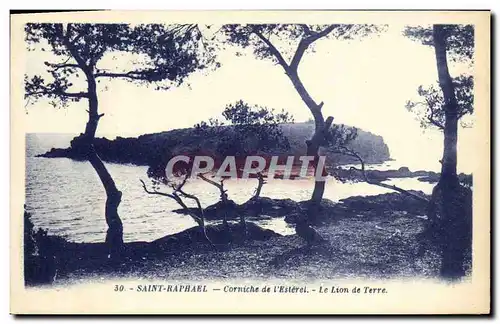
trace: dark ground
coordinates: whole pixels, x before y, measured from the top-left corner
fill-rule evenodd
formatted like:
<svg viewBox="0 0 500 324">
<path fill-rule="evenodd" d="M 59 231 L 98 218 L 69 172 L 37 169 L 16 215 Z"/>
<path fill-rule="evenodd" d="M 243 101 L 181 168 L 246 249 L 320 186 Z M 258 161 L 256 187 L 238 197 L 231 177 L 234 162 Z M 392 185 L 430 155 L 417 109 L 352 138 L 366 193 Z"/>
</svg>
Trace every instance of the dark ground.
<svg viewBox="0 0 500 324">
<path fill-rule="evenodd" d="M 328 201 L 324 201 L 320 219 L 315 228 L 326 241 L 310 246 L 298 235 L 282 236 L 249 222 L 247 238 L 242 242 L 238 223 L 232 223 L 232 243 L 223 243 L 228 240 L 221 224 L 207 227 L 208 235 L 215 243 L 215 248 L 206 242 L 197 227 L 150 242 L 136 242 L 126 244 L 122 257 L 118 259 L 108 259 L 105 244 L 73 243 L 56 240 L 52 247 L 55 258 L 46 258 L 54 264 L 48 267 L 56 269 L 55 283 L 64 283 L 78 280 L 97 279 L 105 277 L 120 277 L 156 279 L 188 279 L 261 278 L 319 279 L 334 278 L 392 278 L 439 277 L 440 252 L 430 244 L 425 245 L 419 235 L 426 225 L 425 204 L 400 194 L 393 193 L 369 197 L 352 197 L 336 204 Z M 470 258 L 466 262 L 466 269 L 470 272 Z"/>
</svg>

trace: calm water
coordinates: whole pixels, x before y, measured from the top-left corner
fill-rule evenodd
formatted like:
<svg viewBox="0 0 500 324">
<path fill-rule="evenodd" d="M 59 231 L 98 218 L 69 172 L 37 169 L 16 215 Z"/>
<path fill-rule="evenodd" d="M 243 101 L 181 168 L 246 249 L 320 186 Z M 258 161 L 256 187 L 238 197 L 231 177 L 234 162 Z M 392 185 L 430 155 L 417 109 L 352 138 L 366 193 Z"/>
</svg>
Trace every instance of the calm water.
<svg viewBox="0 0 500 324">
<path fill-rule="evenodd" d="M 49 134 L 28 134 L 26 140 L 26 208 L 31 214 L 35 226 L 46 228 L 50 233 L 63 236 L 72 241 L 79 242 L 101 242 L 105 239 L 106 224 L 104 218 L 105 193 L 96 173 L 88 162 L 79 162 L 64 158 L 52 159 L 34 157 L 54 147 L 68 147 L 73 135 Z M 118 187 L 123 193 L 123 198 L 119 208 L 119 212 L 124 224 L 124 241 L 144 240 L 148 241 L 181 231 L 197 224 L 189 216 L 176 214 L 170 211 L 179 207 L 173 200 L 145 193 L 139 180 L 143 179 L 147 184 L 146 167 L 140 166 L 113 164 L 106 164 Z M 309 199 L 313 188 L 313 180 L 271 180 L 263 187 L 262 196 L 274 198 L 288 198 L 299 201 Z M 344 184 L 332 178 L 328 180 L 324 197 L 335 201 L 355 195 L 375 195 L 392 191 L 364 183 Z M 245 202 L 254 192 L 257 182 L 254 178 L 247 180 L 229 180 L 225 182 L 230 198 L 239 203 Z M 198 196 L 204 207 L 217 202 L 219 197 L 218 189 L 200 180 L 195 180 L 185 185 L 185 190 Z M 429 194 L 434 185 L 411 179 L 394 179 L 386 182 L 407 189 L 421 190 Z M 281 219 L 259 220 L 260 225 L 283 234 L 293 234 L 294 230 Z M 380 166 L 380 169 L 397 168 L 395 160 Z"/>
</svg>

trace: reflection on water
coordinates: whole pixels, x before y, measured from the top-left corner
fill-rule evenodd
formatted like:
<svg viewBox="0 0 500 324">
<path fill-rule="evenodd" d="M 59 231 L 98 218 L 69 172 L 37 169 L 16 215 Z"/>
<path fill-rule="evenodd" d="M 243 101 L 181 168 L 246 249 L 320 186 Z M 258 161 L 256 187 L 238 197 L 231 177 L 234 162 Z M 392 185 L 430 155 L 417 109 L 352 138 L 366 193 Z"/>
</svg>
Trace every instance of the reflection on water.
<svg viewBox="0 0 500 324">
<path fill-rule="evenodd" d="M 34 225 L 48 229 L 49 233 L 61 235 L 72 241 L 81 242 L 104 242 L 106 227 L 104 215 L 105 192 L 95 172 L 89 163 L 74 161 L 62 158 L 57 159 L 38 158 L 34 156 L 46 151 L 53 147 L 67 147 L 72 136 L 64 138 L 60 135 L 49 135 L 29 134 L 27 138 L 26 181 L 26 208 L 32 214 Z M 124 225 L 124 241 L 148 241 L 181 231 L 196 224 L 189 216 L 181 215 L 171 212 L 179 207 L 173 200 L 159 196 L 145 194 L 138 179 L 147 180 L 146 167 L 142 166 L 111 164 L 107 163 L 108 168 L 123 196 L 119 209 Z M 277 180 L 271 180 L 263 187 L 262 196 L 274 198 L 289 198 L 297 201 L 309 199 L 313 188 L 313 180 Z M 373 195 L 390 192 L 391 190 L 363 183 L 341 183 L 330 177 L 327 182 L 324 198 L 335 201 L 355 195 Z M 225 182 L 230 198 L 242 204 L 253 195 L 257 182 L 254 178 L 246 180 L 229 180 Z M 200 180 L 193 180 L 186 185 L 185 190 L 198 196 L 205 207 L 218 201 L 219 194 L 216 188 Z M 414 178 L 407 179 L 393 179 L 387 182 L 408 189 L 422 190 L 427 193 L 431 192 L 433 185 L 421 182 Z M 295 233 L 293 228 L 280 219 L 267 218 L 258 221 L 260 225 L 286 235 Z"/>
</svg>

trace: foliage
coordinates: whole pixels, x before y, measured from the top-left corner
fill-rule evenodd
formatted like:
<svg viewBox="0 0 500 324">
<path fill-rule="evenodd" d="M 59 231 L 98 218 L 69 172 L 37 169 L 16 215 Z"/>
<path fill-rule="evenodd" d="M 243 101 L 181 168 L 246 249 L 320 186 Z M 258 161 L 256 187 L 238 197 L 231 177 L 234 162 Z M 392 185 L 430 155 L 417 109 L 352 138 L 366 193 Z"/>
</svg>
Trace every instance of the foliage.
<svg viewBox="0 0 500 324">
<path fill-rule="evenodd" d="M 35 236 L 34 225 L 32 221 L 31 220 L 31 215 L 26 211 L 24 211 L 24 256 L 31 256 L 36 254 L 37 253 L 36 244 L 34 236 Z"/>
<path fill-rule="evenodd" d="M 422 127 L 436 127 L 439 129 L 444 129 L 445 114 L 444 105 L 444 98 L 441 88 L 434 85 L 425 86 L 421 85 L 418 89 L 419 101 L 407 101 L 406 108 L 415 114 L 420 122 Z M 446 55 L 454 62 L 473 64 L 474 44 L 474 27 L 471 25 L 440 25 L 444 31 L 446 40 Z M 457 114 L 459 119 L 466 115 L 472 115 L 474 98 L 473 89 L 474 83 L 472 75 L 462 75 L 453 78 L 454 90 L 457 103 Z M 428 46 L 434 46 L 433 32 L 432 26 L 426 27 L 409 27 L 404 28 L 404 35 L 413 40 Z M 461 123 L 463 127 L 469 126 L 461 119 Z"/>
<path fill-rule="evenodd" d="M 327 148 L 335 150 L 338 148 L 348 146 L 351 142 L 357 138 L 358 134 L 358 129 L 354 127 L 347 127 L 342 124 L 333 124 L 329 131 L 327 138 L 328 144 Z"/>
<path fill-rule="evenodd" d="M 459 178 L 460 185 L 466 188 L 471 189 L 473 188 L 473 178 L 472 174 L 464 174 L 462 173 L 458 175 L 458 180 Z"/>
<path fill-rule="evenodd" d="M 445 119 L 444 100 L 441 88 L 437 86 L 432 85 L 425 87 L 421 85 L 418 89 L 418 94 L 422 100 L 418 101 L 407 101 L 406 106 L 408 110 L 416 115 L 423 128 L 432 127 L 436 127 L 439 129 L 444 129 Z M 474 96 L 473 89 L 473 77 L 462 75 L 453 79 L 454 87 L 458 110 L 457 114 L 459 119 L 466 115 L 472 115 L 474 110 L 473 107 Z M 462 127 L 468 126 L 465 122 L 461 120 Z"/>
<path fill-rule="evenodd" d="M 46 257 L 54 255 L 59 247 L 65 244 L 66 240 L 62 237 L 49 235 L 46 229 L 40 228 L 36 229 L 31 219 L 31 214 L 24 210 L 24 254 L 25 258 L 36 256 Z"/>
<path fill-rule="evenodd" d="M 326 146 L 336 146 L 347 143 L 357 136 L 353 133 L 347 132 L 343 126 L 335 126 L 331 129 L 324 130 L 323 115 L 321 111 L 324 102 L 317 103 L 310 95 L 299 77 L 298 68 L 303 56 L 308 52 L 314 51 L 314 43 L 321 39 L 330 39 L 345 40 L 360 39 L 385 30 L 386 25 L 351 24 L 313 25 L 301 24 L 267 24 L 263 25 L 227 25 L 222 28 L 228 37 L 229 42 L 236 44 L 244 48 L 252 48 L 255 56 L 260 59 L 269 59 L 281 66 L 301 98 L 313 115 L 315 126 L 315 134 L 314 139 L 320 143 L 315 147 Z"/>
<path fill-rule="evenodd" d="M 454 25 L 442 25 L 446 34 L 447 44 L 447 53 L 453 61 L 473 61 L 474 47 L 474 25 Z M 404 35 L 413 40 L 428 46 L 434 46 L 432 26 L 425 27 L 419 26 L 417 27 L 409 26 L 404 29 Z"/>
<path fill-rule="evenodd" d="M 293 123 L 293 117 L 288 113 L 283 110 L 277 113 L 272 109 L 255 105 L 251 105 L 241 100 L 227 106 L 222 113 L 223 120 L 211 119 L 207 122 L 202 122 L 194 126 L 195 134 L 202 137 L 213 137 L 217 139 L 217 153 L 223 156 L 245 156 L 262 152 L 271 149 L 277 149 L 288 150 L 290 147 L 288 140 L 283 134 L 280 124 L 289 123 Z"/>
<path fill-rule="evenodd" d="M 60 259 L 67 249 L 67 242 L 63 237 L 48 235 L 47 231 L 41 228 L 36 231 L 31 218 L 31 214 L 24 210 L 24 252 L 23 256 L 24 270 L 24 280 L 26 285 L 34 285 L 51 283 L 54 281 L 58 269 L 56 260 Z"/>
<path fill-rule="evenodd" d="M 181 146 L 188 151 L 183 153 L 190 155 L 196 154 L 213 156 L 216 166 L 227 156 L 236 156 L 238 165 L 244 162 L 246 156 L 264 153 L 269 150 L 275 149 L 286 151 L 290 149 L 290 144 L 280 125 L 284 123 L 293 123 L 293 117 L 283 110 L 277 112 L 273 109 L 256 105 L 251 105 L 241 100 L 227 105 L 222 113 L 222 120 L 211 118 L 207 122 L 203 121 L 195 125 L 188 137 L 188 142 L 182 141 Z M 179 162 L 175 164 L 173 171 L 177 179 L 166 179 L 165 168 L 168 161 L 172 156 L 172 152 L 168 152 L 150 164 L 147 173 L 153 184 L 155 190 L 159 190 L 162 185 L 176 186 L 178 181 L 191 170 L 193 159 L 188 164 Z M 210 148 L 215 148 L 215 152 L 208 152 Z"/>
<path fill-rule="evenodd" d="M 313 51 L 312 43 L 321 38 L 332 38 L 344 40 L 350 40 L 357 38 L 364 37 L 372 33 L 382 31 L 386 26 L 362 24 L 344 24 L 322 25 L 292 24 L 248 24 L 244 25 L 236 24 L 229 24 L 223 26 L 222 30 L 229 42 L 245 48 L 252 48 L 255 56 L 260 59 L 269 59 L 276 63 L 288 68 L 296 68 L 306 50 Z"/>
<path fill-rule="evenodd" d="M 25 26 L 27 50 L 38 50 L 51 53 L 54 58 L 52 62 L 44 62 L 47 68 L 47 75 L 25 76 L 25 98 L 37 99 L 44 97 L 50 99 L 52 104 L 66 106 L 73 101 L 78 101 L 89 96 L 88 90 L 83 85 L 93 79 L 118 78 L 137 83 L 154 83 L 157 90 L 181 84 L 188 75 L 195 71 L 205 68 L 215 62 L 214 56 L 202 49 L 198 28 L 191 25 L 170 25 L 150 24 L 133 26 L 125 24 L 90 24 L 30 23 Z M 114 70 L 105 69 L 100 64 L 107 55 L 115 62 L 118 56 L 125 53 L 135 58 L 120 68 L 116 65 Z"/>
</svg>

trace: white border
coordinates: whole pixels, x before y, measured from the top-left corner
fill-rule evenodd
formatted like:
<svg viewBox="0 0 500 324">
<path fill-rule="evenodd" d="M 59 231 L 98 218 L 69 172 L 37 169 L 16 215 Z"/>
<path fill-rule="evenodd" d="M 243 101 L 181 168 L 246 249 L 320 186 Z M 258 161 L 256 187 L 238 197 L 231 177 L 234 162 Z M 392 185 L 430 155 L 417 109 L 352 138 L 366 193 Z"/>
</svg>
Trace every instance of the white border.
<svg viewBox="0 0 500 324">
<path fill-rule="evenodd" d="M 42 5 L 45 9 L 60 8 L 66 8 L 71 9 L 77 7 L 83 9 L 104 8 L 125 9 L 129 10 L 136 9 L 172 9 L 176 10 L 187 9 L 208 9 L 212 10 L 221 9 L 325 9 L 329 8 L 342 9 L 440 9 L 492 9 L 495 13 L 499 12 L 500 1 L 495 0 L 481 1 L 466 1 L 462 0 L 446 1 L 427 0 L 415 1 L 376 1 L 378 2 L 355 0 L 334 2 L 310 0 L 306 1 L 284 1 L 256 0 L 242 2 L 213 0 L 205 1 L 184 0 L 173 3 L 147 0 L 135 1 L 104 1 L 89 0 L 77 4 L 73 2 L 48 0 L 43 2 L 35 1 L 8 1 L 2 2 L 1 29 L 3 30 L 0 37 L 5 47 L 2 52 L 3 71 L 9 71 L 9 8 L 23 9 L 38 8 Z M 4 73 L 1 90 L 4 103 L 3 107 L 0 111 L 0 142 L 4 153 L 0 159 L 2 180 L 1 184 L 0 205 L 2 209 L 2 227 L 4 231 L 2 238 L 3 256 L 9 255 L 8 221 L 9 197 L 9 147 L 10 143 L 9 114 L 9 74 Z M 1 269 L 3 278 L 2 283 L 2 322 L 10 322 L 15 319 L 8 314 L 9 284 L 9 267 L 4 265 Z M 52 322 L 51 318 L 37 319 L 42 322 Z M 499 93 L 498 83 L 492 92 Z M 494 121 L 498 124 L 500 118 L 497 113 Z M 496 140 L 495 149 L 499 148 L 500 144 Z M 93 321 L 100 322 L 104 320 L 94 318 Z M 71 319 L 65 319 L 61 321 L 70 323 Z M 496 232 L 498 228 L 498 220 L 496 227 L 492 230 Z M 437 319 L 427 319 L 425 320 L 432 322 Z M 140 319 L 134 319 L 130 322 L 140 321 Z M 493 35 L 497 40 L 497 33 Z M 494 182 L 497 184 L 498 176 Z M 494 200 L 498 199 L 497 193 Z"/>
</svg>

